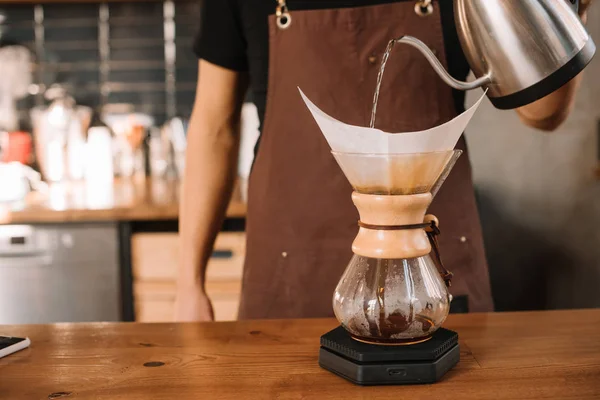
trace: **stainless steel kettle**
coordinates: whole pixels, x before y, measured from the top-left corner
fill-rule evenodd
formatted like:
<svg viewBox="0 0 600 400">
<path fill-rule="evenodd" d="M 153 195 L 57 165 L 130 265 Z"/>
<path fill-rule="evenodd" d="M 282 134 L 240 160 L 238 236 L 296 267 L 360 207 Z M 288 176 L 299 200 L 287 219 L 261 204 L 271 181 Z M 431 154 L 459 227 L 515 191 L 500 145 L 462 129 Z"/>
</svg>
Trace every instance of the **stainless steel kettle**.
<svg viewBox="0 0 600 400">
<path fill-rule="evenodd" d="M 422 41 L 410 36 L 400 37 L 396 42 L 410 45 L 420 50 L 443 80 L 454 89 L 467 90 L 482 87 L 489 89 L 487 94 L 494 106 L 500 109 L 512 109 L 529 104 L 551 93 L 565 84 L 583 70 L 591 60 L 596 50 L 595 44 L 577 15 L 578 0 L 454 0 L 454 10 L 456 27 L 463 51 L 476 79 L 471 82 L 458 81 L 448 73 L 430 49 Z"/>
</svg>

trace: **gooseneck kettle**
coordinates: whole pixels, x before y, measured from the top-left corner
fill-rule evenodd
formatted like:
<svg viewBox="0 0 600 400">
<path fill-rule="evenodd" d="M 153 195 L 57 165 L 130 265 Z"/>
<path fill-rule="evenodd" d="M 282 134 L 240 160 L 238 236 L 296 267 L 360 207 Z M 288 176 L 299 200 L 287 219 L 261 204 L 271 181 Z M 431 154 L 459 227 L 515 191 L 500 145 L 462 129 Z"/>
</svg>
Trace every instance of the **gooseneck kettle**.
<svg viewBox="0 0 600 400">
<path fill-rule="evenodd" d="M 495 107 L 501 109 L 512 109 L 529 104 L 553 92 L 568 82 L 583 70 L 595 55 L 596 47 L 577 14 L 579 0 L 454 0 L 455 24 L 463 51 L 476 79 L 470 82 L 458 81 L 449 74 L 431 50 L 421 41 L 409 35 L 397 39 L 395 43 L 404 43 L 415 47 L 424 55 L 441 78 L 451 87 L 461 90 L 468 90 L 480 87 L 487 88 L 487 95 Z M 429 7 L 431 1 L 423 0 Z"/>
</svg>

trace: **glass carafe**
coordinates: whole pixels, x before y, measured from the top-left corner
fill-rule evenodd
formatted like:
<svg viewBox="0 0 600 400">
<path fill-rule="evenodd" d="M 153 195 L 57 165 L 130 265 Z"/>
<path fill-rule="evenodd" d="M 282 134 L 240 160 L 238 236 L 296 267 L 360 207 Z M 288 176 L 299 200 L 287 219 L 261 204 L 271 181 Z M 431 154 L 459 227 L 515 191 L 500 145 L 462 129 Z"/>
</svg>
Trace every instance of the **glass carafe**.
<svg viewBox="0 0 600 400">
<path fill-rule="evenodd" d="M 338 320 L 353 337 L 359 340 L 378 343 L 414 343 L 425 340 L 443 323 L 449 313 L 450 299 L 448 291 L 430 255 L 405 259 L 380 259 L 354 255 L 335 291 L 334 300 L 334 311 Z"/>
<path fill-rule="evenodd" d="M 336 159 L 355 190 L 352 199 L 360 214 L 360 230 L 352 246 L 354 254 L 334 292 L 333 305 L 334 313 L 341 324 L 356 340 L 380 344 L 411 344 L 427 340 L 443 323 L 449 312 L 451 297 L 447 286 L 430 254 L 432 250 L 431 239 L 426 230 L 429 223 L 437 220 L 434 216 L 424 215 L 434 196 L 460 155 L 459 151 L 413 154 L 366 154 L 334 153 Z"/>
</svg>

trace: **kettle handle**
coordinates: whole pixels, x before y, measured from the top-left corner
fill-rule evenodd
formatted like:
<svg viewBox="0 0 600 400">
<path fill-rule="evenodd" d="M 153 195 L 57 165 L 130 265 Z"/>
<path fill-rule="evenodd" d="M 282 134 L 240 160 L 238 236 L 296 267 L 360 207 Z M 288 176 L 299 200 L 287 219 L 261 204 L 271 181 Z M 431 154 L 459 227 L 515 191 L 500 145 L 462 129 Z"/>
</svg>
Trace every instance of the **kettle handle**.
<svg viewBox="0 0 600 400">
<path fill-rule="evenodd" d="M 565 0 L 569 3 L 570 3 L 572 9 L 573 9 L 577 14 L 579 10 L 579 6 L 580 0 Z"/>
</svg>

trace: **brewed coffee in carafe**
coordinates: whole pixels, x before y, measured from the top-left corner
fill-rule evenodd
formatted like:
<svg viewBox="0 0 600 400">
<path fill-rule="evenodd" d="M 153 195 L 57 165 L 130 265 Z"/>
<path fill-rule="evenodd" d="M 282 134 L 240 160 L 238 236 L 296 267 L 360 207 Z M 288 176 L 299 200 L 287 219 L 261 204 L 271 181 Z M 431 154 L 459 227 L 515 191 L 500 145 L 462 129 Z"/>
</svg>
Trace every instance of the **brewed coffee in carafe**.
<svg viewBox="0 0 600 400">
<path fill-rule="evenodd" d="M 347 331 L 357 340 L 375 343 L 387 343 L 410 344 L 426 340 L 445 320 L 449 310 L 450 302 L 449 295 L 430 257 L 422 257 L 406 259 L 376 259 L 354 255 L 335 292 L 334 307 L 337 318 Z"/>
</svg>

